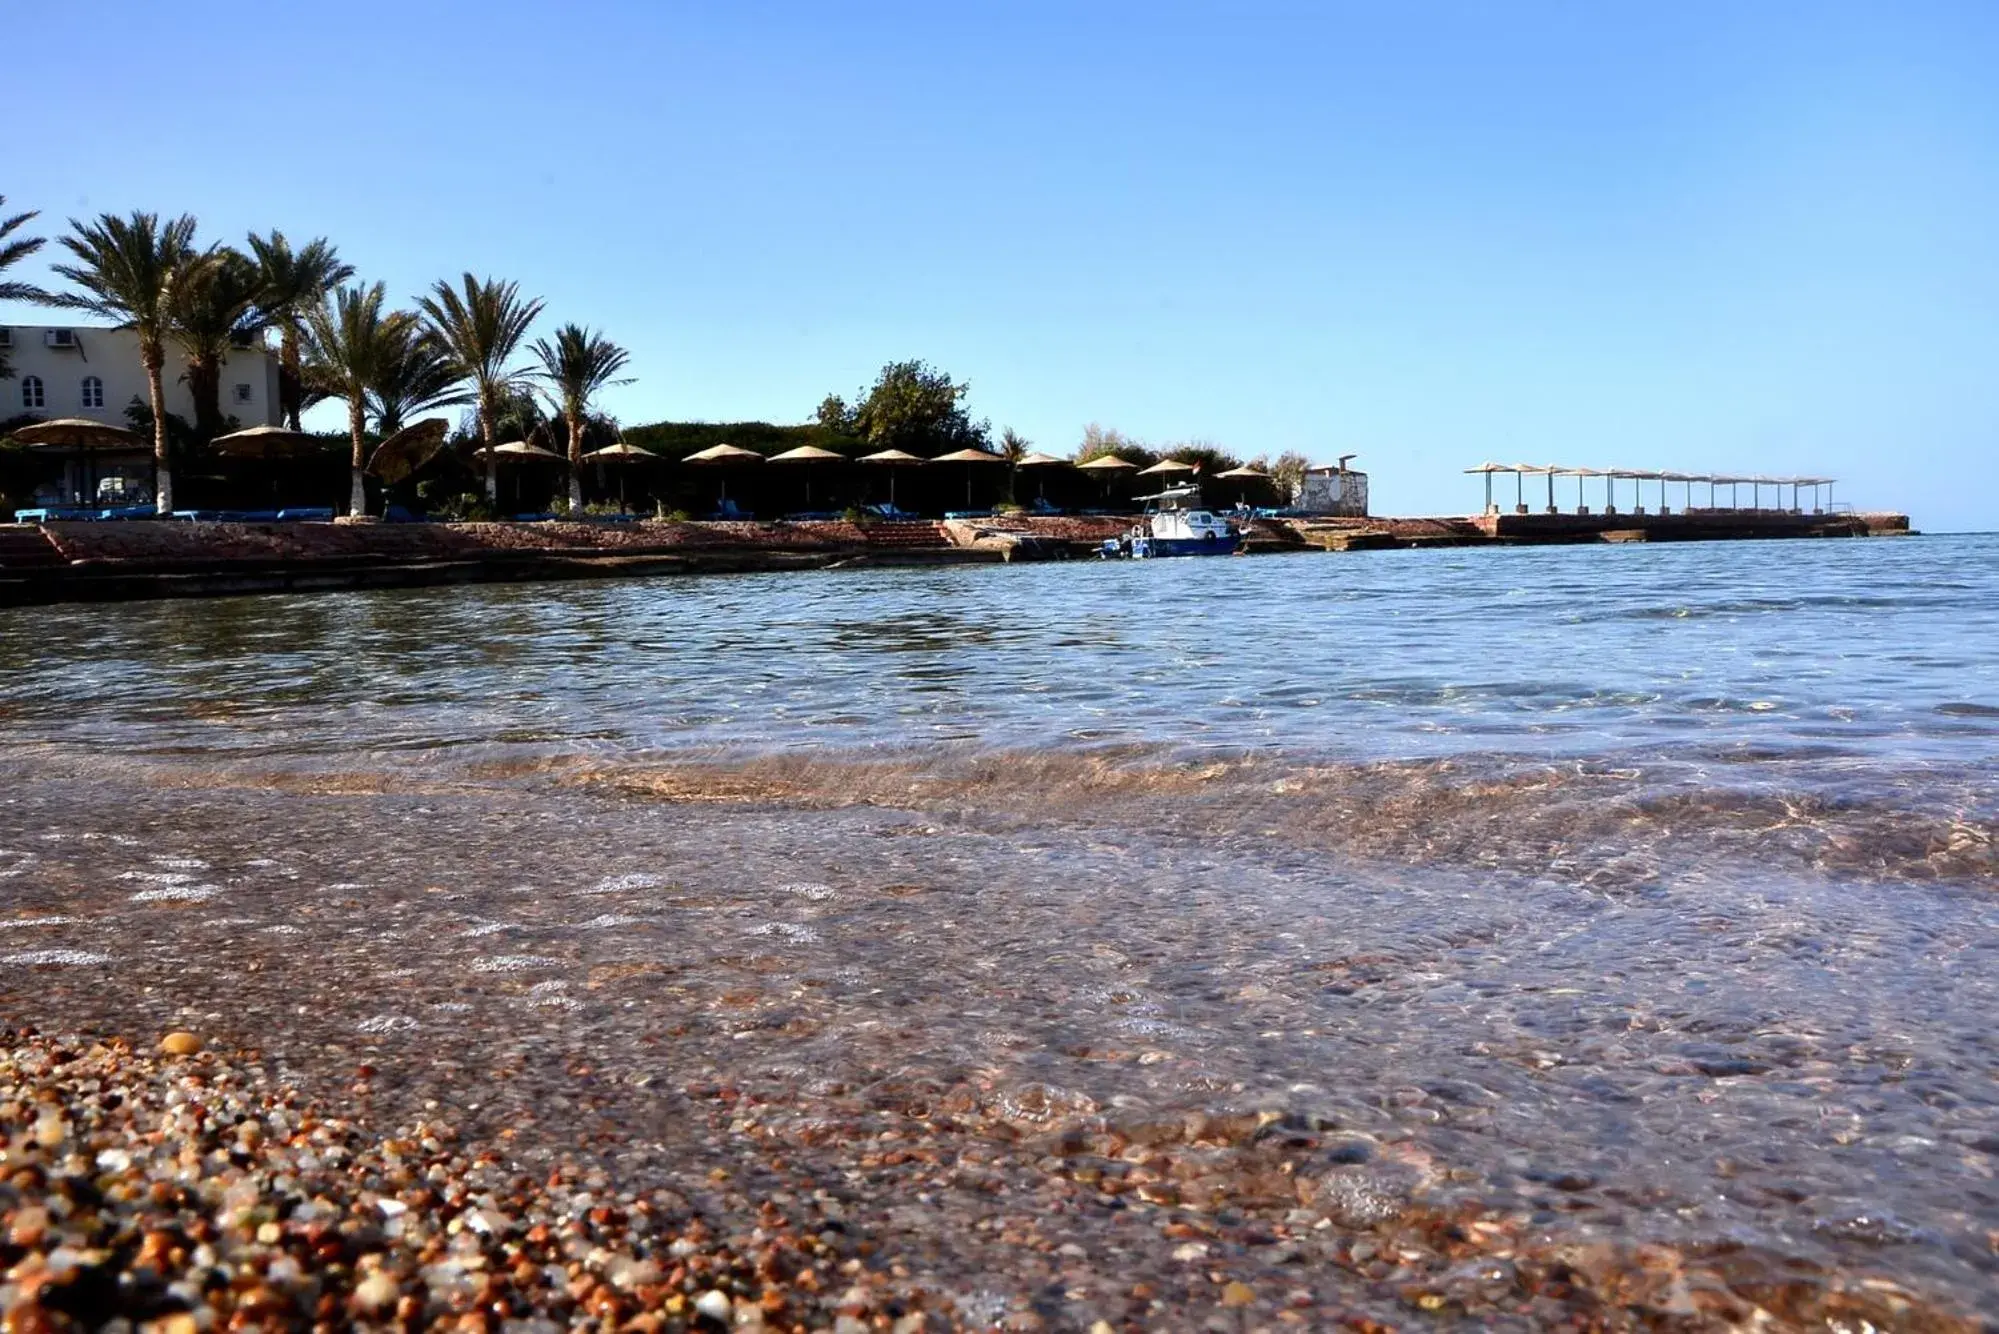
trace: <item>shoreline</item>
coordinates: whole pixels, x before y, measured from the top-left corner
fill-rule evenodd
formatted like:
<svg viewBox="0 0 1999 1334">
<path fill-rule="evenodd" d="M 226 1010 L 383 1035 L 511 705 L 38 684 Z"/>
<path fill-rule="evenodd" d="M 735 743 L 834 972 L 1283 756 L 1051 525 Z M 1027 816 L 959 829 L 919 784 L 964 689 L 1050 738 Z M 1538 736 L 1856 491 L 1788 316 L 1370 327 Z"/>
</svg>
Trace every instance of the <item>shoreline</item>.
<svg viewBox="0 0 1999 1334">
<path fill-rule="evenodd" d="M 546 522 L 469 524 L 56 522 L 0 527 L 0 606 L 420 587 L 457 584 L 651 577 L 867 566 L 925 566 L 1093 558 L 1098 545 L 1128 528 L 1133 516 L 1007 517 L 862 525 L 847 523 Z M 1247 554 L 1670 541 L 1763 540 L 1910 535 L 1905 515 L 1700 511 L 1676 515 L 1490 514 L 1473 518 L 1254 519 L 1244 533 Z"/>
</svg>

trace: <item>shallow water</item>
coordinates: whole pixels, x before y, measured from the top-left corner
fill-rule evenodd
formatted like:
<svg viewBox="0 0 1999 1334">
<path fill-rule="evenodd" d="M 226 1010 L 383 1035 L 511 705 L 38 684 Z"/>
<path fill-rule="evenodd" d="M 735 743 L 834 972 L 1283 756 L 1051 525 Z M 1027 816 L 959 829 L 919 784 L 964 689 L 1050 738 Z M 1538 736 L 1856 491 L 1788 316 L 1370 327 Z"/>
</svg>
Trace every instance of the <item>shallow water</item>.
<svg viewBox="0 0 1999 1334">
<path fill-rule="evenodd" d="M 1411 553 L 738 577 L 45 609 L 0 622 L 0 998 L 36 1023 L 218 1025 L 329 1081 L 366 1059 L 384 1100 L 442 1099 L 533 1153 L 589 1138 L 629 1170 L 671 1172 L 734 1151 L 684 1114 L 687 1088 L 751 1089 L 786 1134 L 970 1097 L 991 1118 L 1035 1129 L 1250 1108 L 1372 1146 L 1348 1193 L 1487 1202 L 1567 1238 L 1747 1244 L 1977 1308 L 1994 1280 L 1999 1203 L 1999 867 L 1999 539 L 1977 538 Z M 999 1264 L 968 1240 L 930 1262 L 962 1286 Z"/>
</svg>

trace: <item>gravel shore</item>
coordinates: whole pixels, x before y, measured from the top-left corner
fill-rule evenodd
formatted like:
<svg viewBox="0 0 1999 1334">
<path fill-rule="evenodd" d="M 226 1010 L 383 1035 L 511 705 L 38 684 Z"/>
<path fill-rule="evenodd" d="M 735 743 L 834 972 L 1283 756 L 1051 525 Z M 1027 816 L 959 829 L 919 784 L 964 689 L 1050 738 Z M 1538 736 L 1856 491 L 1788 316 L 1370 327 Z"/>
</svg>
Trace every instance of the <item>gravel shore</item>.
<svg viewBox="0 0 1999 1334">
<path fill-rule="evenodd" d="M 782 1175 L 788 1146 L 832 1154 L 866 1206 L 836 1206 L 827 1192 L 767 1190 L 695 1204 L 679 1183 L 625 1183 L 582 1163 L 525 1175 L 498 1144 L 472 1144 L 440 1119 L 380 1131 L 355 1114 L 314 1104 L 253 1054 L 208 1052 L 194 1033 L 172 1033 L 144 1052 L 121 1040 L 0 1032 L 0 1130 L 6 1142 L 2 1308 L 8 1331 L 114 1327 L 163 1331 L 348 1325 L 530 1331 L 567 1328 L 894 1331 L 981 1329 L 1389 1329 L 1401 1324 L 1367 1312 L 1392 1307 L 1408 1324 L 1581 1329 L 1861 1328 L 1954 1331 L 1980 1328 L 1882 1280 L 1851 1280 L 1735 1246 L 1691 1251 L 1575 1244 L 1494 1211 L 1423 1208 L 1395 1186 L 1444 1169 L 1369 1142 L 1257 1115 L 1118 1127 L 1074 1125 L 1033 1139 L 972 1103 L 900 1111 L 900 1130 L 832 1136 L 782 1107 L 751 1108 L 731 1089 L 708 1090 L 721 1116 Z M 923 1199 L 926 1187 L 961 1186 L 971 1170 L 1004 1209 L 979 1225 L 1022 1259 L 975 1296 L 925 1290 L 912 1237 L 888 1225 L 898 1202 Z M 1124 1212 L 1136 1247 L 1171 1250 L 1180 1281 L 1130 1281 L 1062 1236 L 1064 1215 Z M 729 1168 L 689 1163 L 687 1178 L 721 1188 Z"/>
</svg>

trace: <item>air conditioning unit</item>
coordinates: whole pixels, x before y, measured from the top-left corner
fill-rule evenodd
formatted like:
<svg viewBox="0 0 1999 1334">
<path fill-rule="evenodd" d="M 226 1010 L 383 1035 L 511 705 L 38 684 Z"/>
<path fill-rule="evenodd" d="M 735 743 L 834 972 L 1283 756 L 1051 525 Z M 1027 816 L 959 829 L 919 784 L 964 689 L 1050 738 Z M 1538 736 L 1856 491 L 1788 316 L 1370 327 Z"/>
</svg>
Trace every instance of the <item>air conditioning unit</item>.
<svg viewBox="0 0 1999 1334">
<path fill-rule="evenodd" d="M 76 331 L 71 329 L 50 329 L 45 332 L 45 345 L 50 348 L 61 349 L 73 349 L 77 347 L 77 340 Z"/>
</svg>

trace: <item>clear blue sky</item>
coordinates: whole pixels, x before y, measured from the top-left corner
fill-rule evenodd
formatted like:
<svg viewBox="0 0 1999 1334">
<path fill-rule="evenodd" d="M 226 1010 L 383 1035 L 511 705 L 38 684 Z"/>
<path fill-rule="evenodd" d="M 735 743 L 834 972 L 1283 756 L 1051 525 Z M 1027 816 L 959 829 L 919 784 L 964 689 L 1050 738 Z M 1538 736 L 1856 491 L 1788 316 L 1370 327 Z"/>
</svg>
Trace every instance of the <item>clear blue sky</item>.
<svg viewBox="0 0 1999 1334">
<path fill-rule="evenodd" d="M 632 348 L 638 381 L 604 405 L 623 419 L 804 419 L 827 391 L 851 392 L 887 360 L 920 356 L 972 383 L 972 410 L 1065 453 L 1091 420 L 1155 441 L 1205 437 L 1237 452 L 1360 453 L 1380 512 L 1468 512 L 1481 493 L 1459 470 L 1486 457 L 1581 464 L 1839 474 L 1841 499 L 1909 510 L 1922 528 L 1991 527 L 1999 470 L 1999 4 L 1924 2 L 1131 4 L 543 3 L 270 5 L 16 5 L 7 16 L 10 141 L 0 192 L 45 220 L 139 207 L 196 213 L 210 239 L 276 226 L 299 238 L 323 233 L 402 300 L 462 269 L 504 276 Z"/>
</svg>

